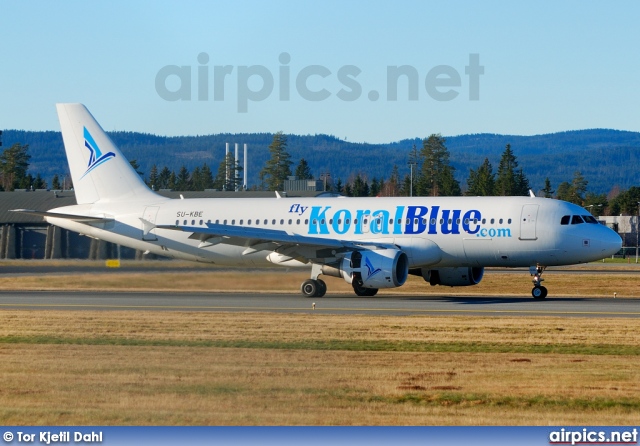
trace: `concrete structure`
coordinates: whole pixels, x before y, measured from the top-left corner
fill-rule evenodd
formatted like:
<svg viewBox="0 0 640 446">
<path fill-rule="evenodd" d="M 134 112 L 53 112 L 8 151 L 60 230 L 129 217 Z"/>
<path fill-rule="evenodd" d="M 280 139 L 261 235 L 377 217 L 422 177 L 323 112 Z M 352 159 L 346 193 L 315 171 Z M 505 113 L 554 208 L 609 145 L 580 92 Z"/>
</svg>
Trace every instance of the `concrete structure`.
<svg viewBox="0 0 640 446">
<path fill-rule="evenodd" d="M 324 184 L 322 180 L 300 180 L 295 176 L 290 176 L 289 179 L 284 181 L 284 191 L 289 192 L 322 192 L 324 189 Z"/>
<path fill-rule="evenodd" d="M 622 244 L 625 255 L 635 255 L 636 246 L 638 246 L 639 236 L 638 230 L 639 226 L 639 216 L 621 216 L 602 216 L 597 218 L 599 222 L 609 227 L 618 233 L 623 240 L 623 244 Z"/>
</svg>

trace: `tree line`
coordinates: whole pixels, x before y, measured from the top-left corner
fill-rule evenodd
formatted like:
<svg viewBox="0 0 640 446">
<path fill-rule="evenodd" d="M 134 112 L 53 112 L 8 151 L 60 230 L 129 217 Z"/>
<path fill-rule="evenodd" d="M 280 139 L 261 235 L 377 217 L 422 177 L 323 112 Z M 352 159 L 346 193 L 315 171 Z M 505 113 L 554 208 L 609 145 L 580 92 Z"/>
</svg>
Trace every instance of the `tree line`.
<svg viewBox="0 0 640 446">
<path fill-rule="evenodd" d="M 454 177 L 455 169 L 451 164 L 445 138 L 438 134 L 433 134 L 423 140 L 420 148 L 414 145 L 408 154 L 407 163 L 410 167 L 410 173 L 401 178 L 398 166 L 394 165 L 389 178 L 369 178 L 365 172 L 354 173 L 344 181 L 340 178 L 332 179 L 328 175 L 327 190 L 348 196 L 359 197 L 372 196 L 527 196 L 531 186 L 510 145 L 506 143 L 496 173 L 487 157 L 476 169 L 470 169 L 464 188 Z M 233 191 L 242 189 L 242 168 L 230 152 L 223 158 L 215 172 L 205 163 L 190 171 L 183 165 L 176 171 L 166 166 L 153 165 L 145 181 L 153 190 L 168 189 L 179 191 L 196 191 L 210 189 Z M 580 171 L 575 171 L 572 180 L 560 183 L 554 191 L 548 176 L 541 191 L 544 197 L 560 199 L 585 207 L 594 215 L 638 214 L 640 205 L 640 187 L 633 186 L 627 190 L 614 189 L 608 194 L 595 194 L 587 191 L 588 182 Z M 311 165 L 302 157 L 292 172 L 293 161 L 287 150 L 287 135 L 279 132 L 274 135 L 269 148 L 269 158 L 260 172 L 260 184 L 251 186 L 251 190 L 282 190 L 285 181 L 293 174 L 300 179 L 314 179 Z M 30 157 L 28 153 L 29 145 L 16 143 L 0 153 L 0 188 L 5 191 L 20 189 L 47 189 L 49 184 L 38 173 L 35 177 L 28 172 Z M 69 181 L 63 177 L 67 184 L 60 184 L 60 175 L 54 175 L 51 186 L 55 191 L 70 186 Z M 144 178 L 136 159 L 130 164 Z"/>
</svg>

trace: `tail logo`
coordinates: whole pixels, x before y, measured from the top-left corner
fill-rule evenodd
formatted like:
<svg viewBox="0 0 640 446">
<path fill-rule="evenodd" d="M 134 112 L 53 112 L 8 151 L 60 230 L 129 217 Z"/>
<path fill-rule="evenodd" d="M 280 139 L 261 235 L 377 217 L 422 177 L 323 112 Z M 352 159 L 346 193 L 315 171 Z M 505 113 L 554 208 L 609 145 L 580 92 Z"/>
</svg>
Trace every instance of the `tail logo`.
<svg viewBox="0 0 640 446">
<path fill-rule="evenodd" d="M 94 140 L 90 133 L 86 127 L 84 127 L 84 132 L 85 146 L 90 152 L 88 167 L 86 171 L 81 178 L 85 176 L 94 169 L 100 165 L 108 161 L 116 156 L 113 152 L 110 152 L 103 154 Z"/>
</svg>

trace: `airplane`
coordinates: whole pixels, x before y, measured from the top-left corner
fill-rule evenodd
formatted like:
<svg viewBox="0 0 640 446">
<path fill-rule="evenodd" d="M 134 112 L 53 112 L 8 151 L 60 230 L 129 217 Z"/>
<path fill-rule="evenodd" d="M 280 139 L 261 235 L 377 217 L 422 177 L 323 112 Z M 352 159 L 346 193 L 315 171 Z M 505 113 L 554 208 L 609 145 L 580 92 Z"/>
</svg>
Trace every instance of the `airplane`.
<svg viewBox="0 0 640 446">
<path fill-rule="evenodd" d="M 410 274 L 420 276 L 432 286 L 472 286 L 481 282 L 485 267 L 528 267 L 533 282 L 532 297 L 544 300 L 548 292 L 541 277 L 546 267 L 591 262 L 613 255 L 620 250 L 622 242 L 617 233 L 601 224 L 585 209 L 572 203 L 533 196 L 503 197 L 397 197 L 361 198 L 338 197 L 286 198 L 276 192 L 273 198 L 239 198 L 171 199 L 159 195 L 150 190 L 83 104 L 56 104 L 77 205 L 56 208 L 45 212 L 22 209 L 13 211 L 40 215 L 51 224 L 95 238 L 162 256 L 228 266 L 249 267 L 267 266 L 304 267 L 311 269 L 310 278 L 301 284 L 301 293 L 307 297 L 323 297 L 328 290 L 320 275 L 340 277 L 351 285 L 357 296 L 375 296 L 378 290 L 403 286 Z"/>
</svg>

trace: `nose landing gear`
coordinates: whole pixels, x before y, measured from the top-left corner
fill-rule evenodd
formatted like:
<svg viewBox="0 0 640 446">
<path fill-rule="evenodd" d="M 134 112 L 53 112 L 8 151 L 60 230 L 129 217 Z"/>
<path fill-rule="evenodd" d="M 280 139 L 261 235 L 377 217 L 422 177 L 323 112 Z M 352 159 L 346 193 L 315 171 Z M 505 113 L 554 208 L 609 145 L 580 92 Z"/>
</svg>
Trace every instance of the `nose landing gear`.
<svg viewBox="0 0 640 446">
<path fill-rule="evenodd" d="M 546 266 L 537 265 L 535 266 L 530 266 L 530 273 L 532 277 L 532 281 L 534 286 L 531 293 L 534 299 L 542 299 L 546 298 L 548 292 L 547 288 L 541 285 L 541 281 L 545 280 L 540 277 L 546 268 Z"/>
</svg>

